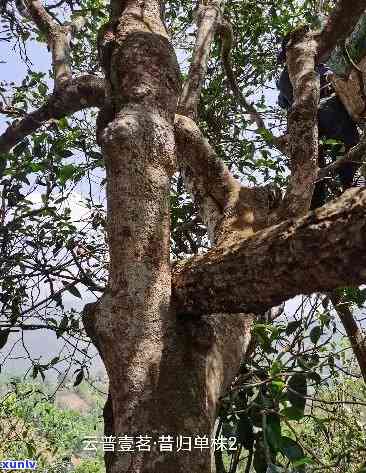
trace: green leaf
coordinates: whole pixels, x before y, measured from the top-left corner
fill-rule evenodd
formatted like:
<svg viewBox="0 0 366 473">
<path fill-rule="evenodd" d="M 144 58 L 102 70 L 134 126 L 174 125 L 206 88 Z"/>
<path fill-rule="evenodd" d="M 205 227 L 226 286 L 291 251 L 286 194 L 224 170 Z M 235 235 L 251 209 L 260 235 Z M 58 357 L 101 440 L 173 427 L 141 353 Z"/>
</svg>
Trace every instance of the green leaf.
<svg viewBox="0 0 366 473">
<path fill-rule="evenodd" d="M 301 420 L 304 416 L 304 411 L 295 407 L 291 406 L 292 407 L 287 407 L 283 409 L 280 411 L 280 415 L 285 417 L 290 420 L 297 420 L 295 421 Z"/>
<path fill-rule="evenodd" d="M 259 128 L 258 131 L 260 135 L 264 140 L 264 141 L 271 142 L 273 141 L 273 135 L 268 129 L 264 128 Z"/>
<path fill-rule="evenodd" d="M 44 370 L 42 366 L 39 367 L 39 372 L 43 381 L 45 381 L 45 377 Z"/>
<path fill-rule="evenodd" d="M 300 320 L 296 321 L 292 321 L 287 324 L 286 331 L 286 335 L 288 336 L 295 332 L 302 324 L 302 321 Z"/>
<path fill-rule="evenodd" d="M 1 349 L 6 345 L 10 332 L 10 330 L 8 329 L 4 330 L 0 330 L 0 349 Z"/>
<path fill-rule="evenodd" d="M 77 286 L 68 286 L 66 290 L 74 296 L 79 298 L 81 299 L 82 297 L 79 291 L 76 287 Z"/>
<path fill-rule="evenodd" d="M 289 378 L 288 382 L 288 386 L 287 397 L 293 407 L 295 407 L 303 412 L 304 412 L 305 408 L 306 402 L 305 396 L 307 395 L 307 379 L 304 373 L 296 373 Z"/>
<path fill-rule="evenodd" d="M 75 387 L 77 386 L 83 381 L 84 377 L 84 371 L 82 370 L 80 370 L 77 375 L 75 381 L 73 385 Z"/>
<path fill-rule="evenodd" d="M 50 361 L 49 365 L 52 366 L 58 363 L 59 361 L 59 357 L 57 357 L 59 356 L 55 357 Z"/>
<path fill-rule="evenodd" d="M 310 333 L 310 339 L 313 344 L 316 345 L 320 338 L 322 334 L 322 328 L 321 326 L 317 326 L 313 328 Z"/>
<path fill-rule="evenodd" d="M 271 351 L 271 341 L 269 335 L 268 337 L 268 332 L 269 330 L 267 325 L 263 324 L 257 324 L 253 326 L 252 332 L 255 336 L 258 342 L 264 350 L 264 351 L 269 352 Z"/>
<path fill-rule="evenodd" d="M 322 379 L 319 373 L 315 372 L 309 372 L 311 373 L 307 373 L 307 378 L 313 381 L 317 385 L 319 385 L 322 381 Z"/>
<path fill-rule="evenodd" d="M 68 121 L 66 117 L 61 118 L 58 122 L 58 125 L 60 129 L 67 129 L 69 125 L 68 126 Z"/>
<path fill-rule="evenodd" d="M 33 380 L 34 379 L 37 377 L 39 370 L 39 369 L 38 365 L 34 365 L 31 376 L 32 376 Z"/>
<path fill-rule="evenodd" d="M 48 88 L 46 84 L 44 83 L 40 83 L 38 86 L 38 91 L 41 95 L 45 96 L 47 94 Z"/>
<path fill-rule="evenodd" d="M 222 435 L 228 438 L 233 435 L 233 426 L 230 421 L 227 420 L 223 423 L 222 428 Z"/>
<path fill-rule="evenodd" d="M 26 443 L 26 446 L 28 454 L 29 457 L 32 458 L 35 456 L 36 450 L 33 444 L 28 443 L 27 445 Z"/>
<path fill-rule="evenodd" d="M 61 167 L 58 172 L 58 176 L 62 184 L 65 184 L 67 180 L 71 179 L 73 177 L 77 170 L 77 167 L 71 164 L 67 164 L 67 165 Z"/>
<path fill-rule="evenodd" d="M 282 454 L 288 458 L 291 462 L 300 460 L 300 459 L 304 458 L 304 454 L 303 450 L 299 444 L 294 440 L 288 437 L 284 436 L 281 439 L 281 445 L 280 449 Z"/>
<path fill-rule="evenodd" d="M 292 463 L 295 468 L 300 467 L 307 464 L 313 464 L 314 462 L 314 460 L 312 458 L 305 456 L 302 458 L 297 460 L 292 462 Z"/>
<path fill-rule="evenodd" d="M 65 158 L 67 158 L 73 156 L 74 153 L 71 151 L 67 149 L 63 149 L 65 150 L 60 151 L 60 157 Z M 77 167 L 74 168 L 77 169 Z"/>
<path fill-rule="evenodd" d="M 63 319 L 62 319 L 60 324 L 57 330 L 56 331 L 56 337 L 58 338 L 66 331 L 68 324 L 68 316 L 66 315 L 64 315 Z"/>
<path fill-rule="evenodd" d="M 278 396 L 284 389 L 286 385 L 285 384 L 282 380 L 274 380 L 270 383 L 270 387 L 271 391 L 274 396 Z"/>
<path fill-rule="evenodd" d="M 361 289 L 357 287 L 347 287 L 343 289 L 343 293 L 344 299 L 343 303 L 349 302 L 353 302 L 355 304 L 360 308 L 362 308 L 366 301 L 366 289 Z"/>
<path fill-rule="evenodd" d="M 312 365 L 312 363 L 308 355 L 299 355 L 297 358 L 297 362 L 299 367 L 306 371 L 307 370 L 311 369 Z"/>
<path fill-rule="evenodd" d="M 266 437 L 269 443 L 276 452 L 280 448 L 281 440 L 281 429 L 280 418 L 278 415 L 272 414 L 267 416 L 266 429 Z"/>
<path fill-rule="evenodd" d="M 16 146 L 14 147 L 13 152 L 16 157 L 20 156 L 27 148 L 29 144 L 29 141 L 27 140 L 25 140 L 21 142 Z"/>
<path fill-rule="evenodd" d="M 332 318 L 327 312 L 319 314 L 319 319 L 323 327 L 324 326 L 329 327 L 329 324 L 332 319 Z"/>
<path fill-rule="evenodd" d="M 340 140 L 334 139 L 328 138 L 330 139 L 323 140 L 324 144 L 335 145 L 340 144 L 341 142 Z"/>
<path fill-rule="evenodd" d="M 283 366 L 280 360 L 275 360 L 272 364 L 272 365 L 270 369 L 270 373 L 273 377 L 274 376 L 281 372 Z"/>
<path fill-rule="evenodd" d="M 240 418 L 237 428 L 238 440 L 246 449 L 251 449 L 253 445 L 254 441 L 254 438 L 253 425 L 252 421 L 248 415 L 241 415 Z"/>
</svg>

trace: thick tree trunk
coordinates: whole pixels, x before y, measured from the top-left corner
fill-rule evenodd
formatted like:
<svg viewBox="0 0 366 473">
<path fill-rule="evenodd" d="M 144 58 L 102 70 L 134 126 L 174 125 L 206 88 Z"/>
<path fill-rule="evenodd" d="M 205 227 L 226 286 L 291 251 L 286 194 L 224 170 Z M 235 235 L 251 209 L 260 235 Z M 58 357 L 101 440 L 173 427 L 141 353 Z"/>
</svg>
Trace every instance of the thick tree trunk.
<svg viewBox="0 0 366 473">
<path fill-rule="evenodd" d="M 145 3 L 143 9 L 138 1 L 130 0 L 120 12 L 117 4 L 112 4 L 112 17 L 99 38 L 102 60 L 108 82 L 109 104 L 99 120 L 98 137 L 106 164 L 107 180 L 108 234 L 110 254 L 110 270 L 108 288 L 97 304 L 87 305 L 84 311 L 84 322 L 88 333 L 98 348 L 109 375 L 109 397 L 104 413 L 106 435 L 135 437 L 134 451 L 118 452 L 106 455 L 107 473 L 145 473 L 212 472 L 212 448 L 194 448 L 196 436 L 210 436 L 214 425 L 218 400 L 235 375 L 249 341 L 249 329 L 252 317 L 243 315 L 233 320 L 224 315 L 203 317 L 199 320 L 178 320 L 171 304 L 171 281 L 169 243 L 169 180 L 176 168 L 173 120 L 179 92 L 179 71 L 174 53 L 159 15 L 159 3 L 154 0 Z M 161 451 L 159 436 L 172 436 L 172 452 Z M 186 451 L 178 451 L 177 438 L 181 435 L 194 444 Z M 148 436 L 148 451 L 140 451 L 136 443 L 139 435 Z"/>
<path fill-rule="evenodd" d="M 197 283 L 195 289 L 184 270 L 177 272 L 176 299 L 172 305 L 169 242 L 169 180 L 176 167 L 174 117 L 180 89 L 179 72 L 174 52 L 160 17 L 159 0 L 126 0 L 126 2 L 111 1 L 111 20 L 102 30 L 98 39 L 100 59 L 105 71 L 107 89 L 106 106 L 99 116 L 97 135 L 105 160 L 107 176 L 107 227 L 110 255 L 110 270 L 107 290 L 97 303 L 86 306 L 83 317 L 86 330 L 100 352 L 109 376 L 109 395 L 104 413 L 106 434 L 117 438 L 116 452 L 106 456 L 107 473 L 211 473 L 215 471 L 211 443 L 219 399 L 225 392 L 238 370 L 249 343 L 253 314 L 222 314 L 202 315 L 206 306 L 211 313 L 216 301 L 211 305 L 206 301 L 212 290 L 206 285 L 213 272 L 207 271 L 201 283 L 197 282 L 197 272 L 191 267 L 191 275 Z M 242 224 L 236 233 L 237 238 L 249 237 L 253 231 L 249 224 L 254 223 L 256 214 L 252 211 L 247 223 L 248 206 L 236 205 L 242 191 L 227 176 L 225 168 L 218 166 L 223 188 L 222 202 L 217 202 L 211 223 L 213 240 L 219 240 L 219 248 L 205 256 L 215 270 L 221 257 L 234 242 L 227 241 L 227 232 L 222 230 L 221 220 L 236 224 L 239 219 Z M 315 123 L 314 108 L 319 87 L 306 87 L 295 111 L 304 106 L 309 113 L 307 126 L 311 132 L 311 147 L 303 146 L 301 160 L 295 161 L 298 149 L 293 139 L 292 153 L 294 168 L 302 163 L 309 172 L 305 190 L 311 186 L 316 174 Z M 261 251 L 253 238 L 247 240 L 251 251 L 269 255 L 275 244 L 270 236 L 281 236 L 284 247 L 292 237 L 284 238 L 281 232 L 292 234 L 286 223 L 260 234 Z M 203 301 L 197 301 L 201 317 L 176 317 L 176 304 L 183 303 L 194 316 L 196 312 L 191 302 L 197 289 L 204 292 Z M 303 54 L 313 85 L 315 45 L 310 39 L 310 55 Z M 305 212 L 311 195 L 308 191 L 292 215 Z M 119 438 L 126 439 L 133 437 L 131 450 L 121 452 Z M 190 151 L 190 145 L 178 139 L 180 160 Z M 218 278 L 214 279 L 218 294 L 227 302 L 229 291 L 224 295 Z M 258 291 L 248 311 L 259 306 Z M 294 135 L 300 137 L 304 130 L 297 127 L 294 119 Z M 256 283 L 255 274 L 248 269 L 244 274 Z M 199 189 L 208 183 L 204 181 L 192 184 L 192 188 Z M 145 440 L 145 448 L 139 447 L 139 435 Z M 309 218 L 301 223 L 299 228 L 307 228 Z M 195 102 L 189 101 L 189 110 L 195 109 Z M 242 255 L 237 247 L 231 256 Z M 300 81 L 293 89 L 302 90 Z M 197 91 L 202 79 L 198 73 Z M 332 217 L 324 212 L 323 221 Z M 207 18 L 212 22 L 216 21 L 214 15 Z M 278 300 L 271 294 L 268 301 Z M 296 248 L 296 253 L 302 255 L 301 248 Z M 331 250 L 325 245 L 324 253 Z"/>
</svg>

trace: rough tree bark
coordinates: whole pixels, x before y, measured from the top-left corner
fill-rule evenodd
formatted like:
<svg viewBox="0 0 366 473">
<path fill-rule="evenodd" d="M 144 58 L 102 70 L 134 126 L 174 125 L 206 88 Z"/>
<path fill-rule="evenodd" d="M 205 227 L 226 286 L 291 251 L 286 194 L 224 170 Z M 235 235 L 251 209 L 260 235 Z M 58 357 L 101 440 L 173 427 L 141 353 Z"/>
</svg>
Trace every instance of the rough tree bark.
<svg viewBox="0 0 366 473">
<path fill-rule="evenodd" d="M 87 306 L 83 316 L 87 330 L 99 350 L 107 369 L 110 382 L 108 407 L 105 411 L 106 433 L 117 435 L 151 435 L 156 441 L 159 435 L 210 435 L 215 421 L 217 403 L 235 374 L 248 342 L 251 316 L 243 315 L 228 324 L 226 315 L 207 316 L 199 320 L 177 320 L 174 308 L 170 303 L 171 283 L 169 256 L 169 178 L 175 170 L 175 144 L 173 122 L 179 90 L 179 73 L 174 53 L 159 15 L 160 7 L 158 1 L 152 0 L 141 6 L 139 2 L 130 0 L 120 11 L 117 3 L 112 4 L 112 16 L 107 29 L 110 38 L 100 40 L 104 49 L 109 48 L 110 62 L 103 62 L 110 68 L 105 70 L 110 95 L 109 116 L 99 120 L 98 134 L 106 164 L 107 175 L 108 231 L 111 263 L 108 288 L 96 306 Z M 151 453 L 127 453 L 106 457 L 108 472 L 211 472 L 211 451 L 160 453 L 156 447 Z"/>
<path fill-rule="evenodd" d="M 292 33 L 287 49 L 287 63 L 290 79 L 293 86 L 294 102 L 288 115 L 289 151 L 291 174 L 285 196 L 279 214 L 281 219 L 302 216 L 309 210 L 318 168 L 318 136 L 317 113 L 320 87 L 319 78 L 315 71 L 315 59 L 317 48 L 317 43 L 312 32 L 306 26 Z"/>
</svg>

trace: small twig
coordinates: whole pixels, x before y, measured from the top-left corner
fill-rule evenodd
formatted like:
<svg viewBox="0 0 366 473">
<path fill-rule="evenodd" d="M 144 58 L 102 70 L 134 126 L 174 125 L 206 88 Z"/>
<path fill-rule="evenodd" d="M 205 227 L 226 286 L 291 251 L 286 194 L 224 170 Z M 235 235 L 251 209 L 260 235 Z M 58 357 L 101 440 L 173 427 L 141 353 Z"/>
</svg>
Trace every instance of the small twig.
<svg viewBox="0 0 366 473">
<path fill-rule="evenodd" d="M 222 46 L 221 49 L 221 56 L 224 69 L 234 96 L 238 102 L 250 116 L 251 120 L 255 123 L 257 127 L 256 132 L 263 137 L 263 131 L 267 131 L 270 138 L 264 139 L 267 143 L 276 147 L 280 151 L 286 155 L 287 147 L 282 137 L 278 138 L 273 135 L 266 127 L 264 120 L 260 114 L 253 105 L 248 102 L 238 86 L 233 70 L 231 60 L 231 52 L 233 41 L 233 33 L 231 25 L 226 19 L 222 18 L 221 22 L 218 29 L 221 37 Z"/>
</svg>

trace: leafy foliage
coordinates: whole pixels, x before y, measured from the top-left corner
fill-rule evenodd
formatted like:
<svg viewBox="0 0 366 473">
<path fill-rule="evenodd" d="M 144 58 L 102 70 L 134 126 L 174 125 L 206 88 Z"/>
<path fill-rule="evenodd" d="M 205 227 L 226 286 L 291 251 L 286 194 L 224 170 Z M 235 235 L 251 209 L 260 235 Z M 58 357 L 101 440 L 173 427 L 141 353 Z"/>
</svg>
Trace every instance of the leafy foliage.
<svg viewBox="0 0 366 473">
<path fill-rule="evenodd" d="M 228 425 L 231 432 L 236 430 L 236 437 L 240 449 L 250 453 L 242 456 L 245 467 L 240 467 L 231 459 L 228 472 L 241 472 L 252 466 L 257 473 L 267 473 L 271 471 L 290 471 L 294 472 L 337 469 L 343 464 L 343 469 L 335 470 L 349 473 L 356 472 L 365 460 L 365 450 L 363 446 L 365 438 L 366 392 L 364 384 L 357 380 L 358 373 L 346 339 L 330 342 L 333 333 L 337 328 L 333 311 L 324 311 L 324 298 L 313 298 L 300 304 L 307 316 L 300 319 L 287 318 L 285 311 L 270 324 L 258 323 L 252 331 L 259 343 L 252 359 L 242 366 L 242 370 L 222 404 L 220 414 L 222 425 L 217 434 L 225 435 Z"/>
<path fill-rule="evenodd" d="M 14 382 L 7 386 L 8 390 L 0 402 L 0 427 L 2 434 L 2 442 L 0 446 L 0 454 L 2 458 L 12 458 L 16 459 L 31 458 L 37 459 L 39 467 L 47 468 L 47 471 L 58 472 L 69 471 L 70 457 L 80 458 L 76 471 L 85 471 L 89 468 L 96 473 L 103 472 L 101 456 L 88 460 L 83 449 L 83 438 L 92 435 L 101 435 L 102 429 L 101 413 L 103 397 L 99 396 L 93 402 L 87 415 L 69 409 L 63 410 L 57 407 L 51 396 L 51 386 L 46 391 L 44 385 Z M 91 400 L 90 389 L 88 391 L 89 400 Z"/>
</svg>

